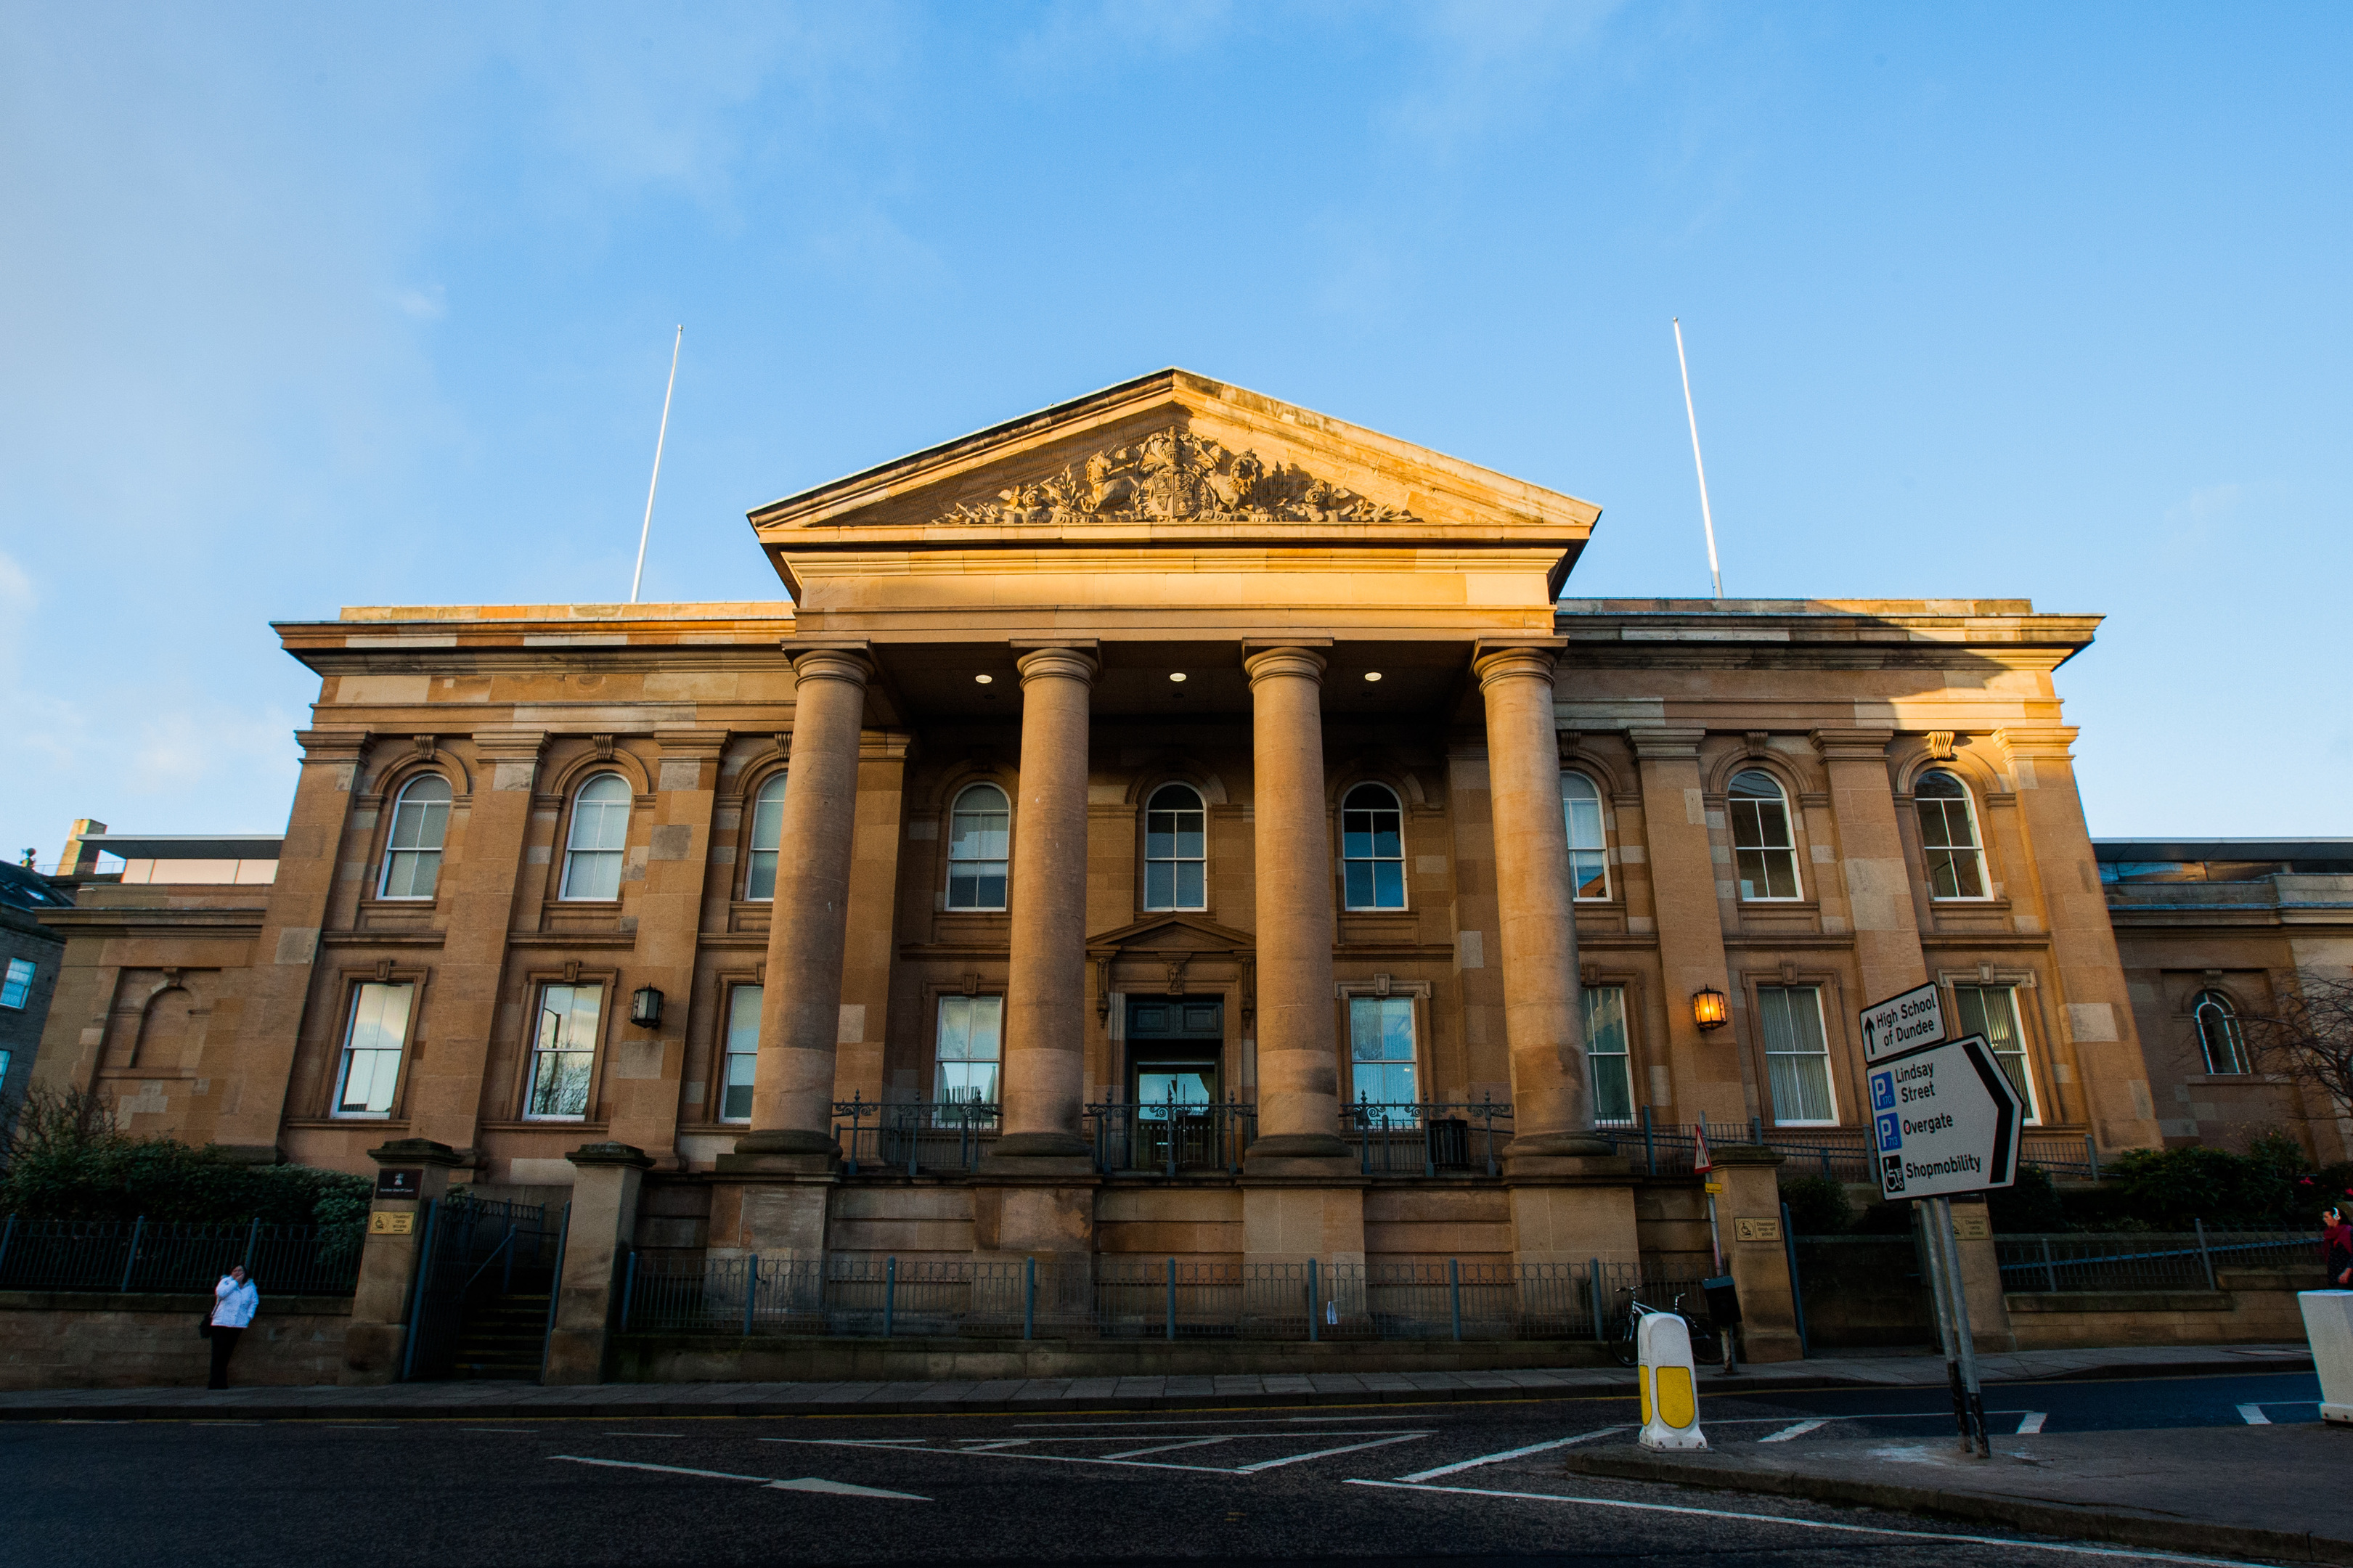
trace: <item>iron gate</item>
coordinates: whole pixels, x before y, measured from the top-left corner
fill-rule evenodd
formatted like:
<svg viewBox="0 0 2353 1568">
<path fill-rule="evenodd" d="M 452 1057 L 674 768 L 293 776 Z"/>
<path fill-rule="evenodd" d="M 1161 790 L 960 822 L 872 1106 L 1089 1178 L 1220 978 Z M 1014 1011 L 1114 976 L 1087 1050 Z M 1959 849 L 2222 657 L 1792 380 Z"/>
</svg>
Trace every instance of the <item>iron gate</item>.
<svg viewBox="0 0 2353 1568">
<path fill-rule="evenodd" d="M 562 1256 L 561 1226 L 551 1226 L 545 1206 L 459 1195 L 428 1205 L 417 1276 L 415 1282 L 401 1375 L 404 1381 L 439 1380 L 453 1375 L 455 1354 L 469 1312 L 506 1296 L 547 1294 L 552 1299 Z"/>
</svg>

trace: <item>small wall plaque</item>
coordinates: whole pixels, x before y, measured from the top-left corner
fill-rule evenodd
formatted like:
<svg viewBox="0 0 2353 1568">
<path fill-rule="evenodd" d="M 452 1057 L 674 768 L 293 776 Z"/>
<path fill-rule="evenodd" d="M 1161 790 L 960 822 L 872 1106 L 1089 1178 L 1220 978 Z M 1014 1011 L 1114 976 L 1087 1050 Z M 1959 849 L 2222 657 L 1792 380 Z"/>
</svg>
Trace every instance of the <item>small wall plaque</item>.
<svg viewBox="0 0 2353 1568">
<path fill-rule="evenodd" d="M 375 1192 L 376 1198 L 416 1199 L 421 1194 L 422 1168 L 379 1168 Z"/>
<path fill-rule="evenodd" d="M 368 1230 L 371 1235 L 409 1235 L 414 1233 L 415 1214 L 411 1213 L 378 1212 L 371 1212 Z"/>
<path fill-rule="evenodd" d="M 1737 1241 L 1778 1242 L 1783 1239 L 1782 1221 L 1778 1217 L 1761 1217 L 1741 1216 L 1735 1219 L 1735 1235 Z"/>
<path fill-rule="evenodd" d="M 1990 1237 L 1989 1217 L 1981 1213 L 1972 1215 L 1957 1212 L 1952 1215 L 1956 1238 L 1973 1240 L 1986 1239 Z"/>
</svg>

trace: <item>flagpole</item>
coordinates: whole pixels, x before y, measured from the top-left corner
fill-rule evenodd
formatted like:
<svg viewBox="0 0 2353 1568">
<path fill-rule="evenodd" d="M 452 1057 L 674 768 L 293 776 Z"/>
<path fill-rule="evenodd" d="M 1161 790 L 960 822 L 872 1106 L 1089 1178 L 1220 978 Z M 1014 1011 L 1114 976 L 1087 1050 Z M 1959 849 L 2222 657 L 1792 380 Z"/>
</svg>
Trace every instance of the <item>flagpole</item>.
<svg viewBox="0 0 2353 1568">
<path fill-rule="evenodd" d="M 634 605 L 638 599 L 663 448 L 666 441 L 667 420 L 670 408 L 683 328 L 680 323 L 674 342 L 673 353 L 658 437 L 657 447 L 629 600 Z"/>
<path fill-rule="evenodd" d="M 1689 382 L 1687 363 L 1678 317 L 1673 324 L 1683 385 L 1694 456 L 1711 574 L 1715 597 L 1720 600 L 1724 595 L 1695 416 Z"/>
</svg>

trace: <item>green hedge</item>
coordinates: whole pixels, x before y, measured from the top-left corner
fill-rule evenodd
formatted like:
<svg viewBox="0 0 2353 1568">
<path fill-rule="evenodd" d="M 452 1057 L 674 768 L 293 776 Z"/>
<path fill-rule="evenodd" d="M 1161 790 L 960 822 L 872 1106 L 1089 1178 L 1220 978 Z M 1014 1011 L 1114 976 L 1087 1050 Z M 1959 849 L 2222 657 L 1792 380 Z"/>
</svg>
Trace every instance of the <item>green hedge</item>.
<svg viewBox="0 0 2353 1568">
<path fill-rule="evenodd" d="M 0 1172 L 0 1210 L 48 1219 L 129 1219 L 143 1216 L 153 1221 L 339 1226 L 364 1224 L 373 1187 L 367 1177 L 296 1165 L 253 1165 L 214 1145 L 194 1146 L 170 1139 L 132 1137 L 115 1130 L 107 1102 L 96 1096 L 36 1094 L 24 1104 L 5 1150 L 6 1168 Z"/>
<path fill-rule="evenodd" d="M 2014 1186 L 1988 1194 L 1989 1215 L 1996 1232 L 2188 1230 L 2195 1221 L 2218 1229 L 2317 1229 L 2322 1207 L 2341 1201 L 2353 1210 L 2353 1163 L 2314 1168 L 2294 1138 L 2276 1132 L 2256 1139 L 2246 1154 L 2206 1147 L 2128 1151 L 2105 1166 L 2097 1186 L 2061 1188 L 2041 1166 L 2021 1166 Z M 1833 1234 L 1833 1230 L 1810 1228 L 1810 1223 L 1868 1234 L 1904 1231 L 1911 1226 L 1907 1204 L 1872 1203 L 1842 1222 L 1820 1189 L 1838 1186 L 1819 1177 L 1785 1178 L 1781 1188 L 1799 1234 Z"/>
</svg>

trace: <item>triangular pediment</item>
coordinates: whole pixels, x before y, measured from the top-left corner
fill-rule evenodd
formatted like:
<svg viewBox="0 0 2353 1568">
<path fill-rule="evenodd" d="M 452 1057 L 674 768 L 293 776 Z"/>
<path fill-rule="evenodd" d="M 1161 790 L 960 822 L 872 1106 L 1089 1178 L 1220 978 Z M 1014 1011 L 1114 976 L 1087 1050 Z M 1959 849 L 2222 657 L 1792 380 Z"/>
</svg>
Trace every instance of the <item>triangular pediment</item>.
<svg viewBox="0 0 2353 1568">
<path fill-rule="evenodd" d="M 797 602 L 821 613 L 1009 603 L 1005 593 L 973 591 L 974 577 L 1056 579 L 1072 573 L 1134 574 L 1182 554 L 1199 563 L 1176 569 L 1246 574 L 1242 558 L 1276 550 L 1307 552 L 1326 570 L 1412 560 L 1414 552 L 1445 552 L 1461 573 L 1508 573 L 1539 597 L 1564 574 L 1599 514 L 1590 503 L 1258 394 L 1173 368 L 1116 385 L 805 491 L 753 511 L 750 521 Z M 1265 596 L 1269 605 L 1299 602 L 1295 580 Z"/>
<path fill-rule="evenodd" d="M 1241 952 L 1254 950 L 1255 935 L 1211 921 L 1201 915 L 1173 912 L 1154 914 L 1123 927 L 1090 937 L 1086 945 L 1090 956 L 1099 958 L 1132 951 L 1156 952 Z"/>
</svg>

